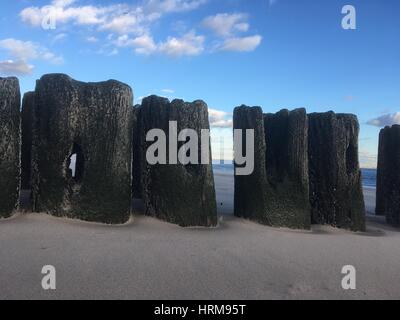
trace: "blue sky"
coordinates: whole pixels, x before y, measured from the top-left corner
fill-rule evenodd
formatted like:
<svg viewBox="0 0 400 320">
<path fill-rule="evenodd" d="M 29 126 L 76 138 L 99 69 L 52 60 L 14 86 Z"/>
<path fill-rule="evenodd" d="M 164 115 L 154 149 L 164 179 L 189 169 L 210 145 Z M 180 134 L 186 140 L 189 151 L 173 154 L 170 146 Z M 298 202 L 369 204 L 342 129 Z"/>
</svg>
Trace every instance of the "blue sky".
<svg viewBox="0 0 400 320">
<path fill-rule="evenodd" d="M 241 104 L 262 106 L 265 112 L 274 112 L 284 108 L 306 107 L 309 112 L 330 111 L 356 113 L 361 123 L 360 158 L 363 167 L 373 167 L 376 163 L 377 143 L 380 126 L 400 121 L 400 26 L 400 2 L 396 0 L 143 0 L 136 1 L 120 0 L 44 0 L 38 1 L 17 0 L 0 2 L 0 75 L 18 75 L 23 92 L 34 89 L 35 80 L 45 73 L 61 72 L 83 81 L 99 81 L 113 78 L 129 84 L 134 89 L 136 102 L 150 93 L 188 100 L 203 99 L 211 109 L 211 120 L 214 125 L 213 137 L 226 137 L 225 147 L 230 147 L 230 119 L 233 108 Z M 357 30 L 344 30 L 341 26 L 343 16 L 341 7 L 349 3 L 356 8 Z M 42 21 L 49 16 L 55 17 L 55 29 L 42 28 Z"/>
</svg>

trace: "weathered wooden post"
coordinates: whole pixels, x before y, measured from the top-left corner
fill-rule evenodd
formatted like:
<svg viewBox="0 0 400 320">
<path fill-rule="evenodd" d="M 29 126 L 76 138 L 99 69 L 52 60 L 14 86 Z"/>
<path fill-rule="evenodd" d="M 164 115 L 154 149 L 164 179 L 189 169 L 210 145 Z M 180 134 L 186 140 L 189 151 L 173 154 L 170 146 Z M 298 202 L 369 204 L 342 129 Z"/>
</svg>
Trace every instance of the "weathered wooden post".
<svg viewBox="0 0 400 320">
<path fill-rule="evenodd" d="M 262 114 L 261 108 L 242 106 L 235 109 L 234 114 L 234 129 L 242 129 L 242 150 L 235 150 L 235 154 L 244 152 L 248 143 L 246 136 L 246 129 L 254 130 L 254 150 L 248 150 L 254 153 L 254 171 L 249 175 L 235 176 L 235 215 L 241 217 L 272 226 L 305 229 L 310 229 L 310 212 L 309 195 L 307 139 L 308 127 L 307 115 L 304 109 L 295 110 L 291 112 L 283 110 L 275 114 Z"/>
<path fill-rule="evenodd" d="M 377 183 L 376 213 L 379 215 L 386 215 L 387 222 L 395 226 L 400 226 L 400 125 L 394 125 L 391 127 L 386 127 L 380 131 L 379 147 Z"/>
<path fill-rule="evenodd" d="M 9 217 L 18 206 L 19 202 L 20 176 L 20 98 L 20 90 L 18 78 L 11 77 L 9 78 L 0 78 L 0 218 L 4 218 Z"/>
<path fill-rule="evenodd" d="M 177 141 L 178 137 L 174 135 L 188 129 L 192 129 L 200 140 L 202 130 L 209 130 L 208 107 L 203 101 L 196 101 L 192 103 L 187 103 L 181 100 L 174 100 L 170 103 L 168 99 L 155 96 L 144 98 L 140 109 L 141 151 L 142 196 L 147 214 L 184 227 L 197 226 L 204 226 L 208 227 L 217 225 L 217 215 L 215 191 L 210 151 L 205 164 L 201 162 L 201 141 L 198 141 L 198 164 L 183 164 L 179 161 L 172 165 L 173 159 L 177 160 L 178 150 L 171 151 L 171 141 Z M 150 164 L 146 155 L 149 148 L 154 142 L 146 140 L 146 135 L 153 129 L 160 129 L 165 135 L 168 153 L 167 163 Z M 176 132 L 170 132 L 170 122 L 176 122 Z M 181 141 L 178 146 L 180 147 L 185 143 Z"/>
<path fill-rule="evenodd" d="M 264 114 L 264 120 L 266 143 L 266 168 L 268 185 L 267 194 L 269 215 L 272 225 L 286 227 L 302 229 L 309 229 L 311 222 L 311 210 L 309 200 L 308 144 L 308 118 L 305 109 L 298 109 L 293 111 L 283 110 L 275 114 Z"/>
<path fill-rule="evenodd" d="M 254 169 L 252 173 L 247 175 L 239 175 L 237 171 L 241 166 L 235 162 L 234 210 L 235 216 L 252 220 L 264 224 L 272 225 L 272 222 L 268 211 L 266 161 L 266 149 L 264 125 L 264 119 L 261 107 L 249 107 L 244 105 L 235 108 L 233 118 L 233 130 L 241 130 L 242 143 L 240 151 L 237 140 L 235 144 L 235 156 L 236 160 L 239 155 L 250 156 L 246 154 L 246 149 L 254 143 L 254 150 L 250 150 L 254 155 Z M 254 141 L 247 141 L 247 137 L 246 130 L 254 130 Z"/>
<path fill-rule="evenodd" d="M 330 224 L 336 227 L 346 228 L 356 231 L 365 231 L 365 209 L 358 155 L 358 146 L 359 124 L 356 116 L 349 114 L 336 114 L 332 112 L 327 113 L 315 113 L 309 115 L 309 161 L 310 183 L 310 199 L 312 210 L 312 222 L 318 224 Z"/>
<path fill-rule="evenodd" d="M 35 124 L 33 138 L 33 206 L 35 211 L 43 211 L 58 216 L 66 216 L 84 220 L 115 224 L 124 223 L 130 218 L 131 206 L 132 168 L 132 113 L 133 97 L 132 90 L 129 86 L 114 80 L 96 83 L 83 83 L 61 74 L 49 74 L 37 81 L 35 98 L 34 119 Z"/>
</svg>

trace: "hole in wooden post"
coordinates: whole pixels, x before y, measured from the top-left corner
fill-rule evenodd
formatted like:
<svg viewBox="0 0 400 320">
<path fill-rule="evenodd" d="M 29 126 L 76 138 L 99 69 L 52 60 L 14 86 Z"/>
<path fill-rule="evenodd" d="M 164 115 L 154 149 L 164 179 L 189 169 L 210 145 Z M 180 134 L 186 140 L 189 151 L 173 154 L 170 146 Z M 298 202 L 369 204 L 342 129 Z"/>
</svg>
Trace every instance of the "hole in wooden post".
<svg viewBox="0 0 400 320">
<path fill-rule="evenodd" d="M 74 142 L 71 155 L 68 158 L 67 164 L 68 172 L 68 176 L 72 177 L 76 183 L 81 182 L 82 178 L 83 178 L 84 168 L 84 161 L 85 163 L 84 155 L 82 149 L 80 145 Z"/>
</svg>

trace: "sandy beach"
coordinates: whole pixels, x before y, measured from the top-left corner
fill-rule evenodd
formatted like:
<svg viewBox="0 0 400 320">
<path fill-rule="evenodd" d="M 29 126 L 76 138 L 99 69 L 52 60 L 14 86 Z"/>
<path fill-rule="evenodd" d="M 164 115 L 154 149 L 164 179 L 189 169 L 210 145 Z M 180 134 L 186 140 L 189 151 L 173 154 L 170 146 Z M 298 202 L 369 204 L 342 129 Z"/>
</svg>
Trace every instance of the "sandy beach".
<svg viewBox="0 0 400 320">
<path fill-rule="evenodd" d="M 0 299 L 331 299 L 400 299 L 400 231 L 386 225 L 383 218 L 368 216 L 368 229 L 366 233 L 354 233 L 325 226 L 314 226 L 311 232 L 270 228 L 232 217 L 233 205 L 232 176 L 227 174 L 216 174 L 216 181 L 219 209 L 221 215 L 219 227 L 214 229 L 185 229 L 147 217 L 136 216 L 131 223 L 121 226 L 108 226 L 56 218 L 41 214 L 21 214 L 9 219 L 0 221 Z M 55 266 L 57 273 L 57 291 L 44 291 L 41 287 L 41 268 L 49 264 Z M 344 291 L 341 286 L 342 267 L 349 264 L 355 266 L 357 271 L 357 291 Z M 365 194 L 368 211 L 372 212 L 374 207 L 374 189 L 366 189 Z"/>
</svg>

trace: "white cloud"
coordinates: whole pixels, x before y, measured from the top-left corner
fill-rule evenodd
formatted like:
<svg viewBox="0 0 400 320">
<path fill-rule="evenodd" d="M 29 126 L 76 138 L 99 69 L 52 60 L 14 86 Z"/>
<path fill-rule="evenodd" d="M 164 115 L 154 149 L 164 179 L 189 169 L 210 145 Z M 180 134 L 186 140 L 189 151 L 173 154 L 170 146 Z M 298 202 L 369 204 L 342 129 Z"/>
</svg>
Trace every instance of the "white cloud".
<svg viewBox="0 0 400 320">
<path fill-rule="evenodd" d="M 205 39 L 204 36 L 198 35 L 193 31 L 191 31 L 186 34 L 180 38 L 172 37 L 168 37 L 168 39 L 164 42 L 159 45 L 159 51 L 170 56 L 176 57 L 185 56 L 193 56 L 201 54 L 204 50 L 204 43 Z"/>
<path fill-rule="evenodd" d="M 53 5 L 57 7 L 65 7 L 74 3 L 75 2 L 77 1 L 75 0 L 55 0 L 52 2 L 52 6 Z"/>
<path fill-rule="evenodd" d="M 8 51 L 11 55 L 17 59 L 21 60 L 36 59 L 38 56 L 38 50 L 37 45 L 29 41 L 25 42 L 18 40 L 10 38 L 9 39 L 5 39 L 0 41 L 0 48 L 1 48 Z"/>
<path fill-rule="evenodd" d="M 207 0 L 148 0 L 146 7 L 148 11 L 155 13 L 160 13 L 179 12 L 195 10 L 196 9 L 207 2 Z"/>
<path fill-rule="evenodd" d="M 146 54 L 144 55 L 150 54 L 156 51 L 157 50 L 157 46 L 154 41 L 152 37 L 148 35 L 143 35 L 132 40 L 132 44 L 135 48 L 135 52 L 139 54 Z"/>
<path fill-rule="evenodd" d="M 156 52 L 158 48 L 152 37 L 146 34 L 135 38 L 131 38 L 127 35 L 123 35 L 118 37 L 113 43 L 118 47 L 130 47 L 134 48 L 135 52 L 138 54 L 143 54 L 147 55 Z"/>
<path fill-rule="evenodd" d="M 363 168 L 376 168 L 377 166 L 377 155 L 365 150 L 360 150 L 359 153 L 360 167 Z"/>
<path fill-rule="evenodd" d="M 145 34 L 135 38 L 131 38 L 127 35 L 123 35 L 117 38 L 113 43 L 118 47 L 132 47 L 137 54 L 147 54 L 160 53 L 175 57 L 184 56 L 191 56 L 200 54 L 203 50 L 204 37 L 196 34 L 193 30 L 178 38 L 169 36 L 165 42 L 156 43 L 150 35 Z"/>
<path fill-rule="evenodd" d="M 132 33 L 139 34 L 144 32 L 146 28 L 143 26 L 141 24 L 144 19 L 140 12 L 133 12 L 127 13 L 121 15 L 119 14 L 114 17 L 111 17 L 111 21 L 102 23 L 99 29 L 102 30 L 107 30 L 121 34 Z"/>
<path fill-rule="evenodd" d="M 93 36 L 90 36 L 86 38 L 86 41 L 91 43 L 95 43 L 99 41 L 99 39 Z"/>
<path fill-rule="evenodd" d="M 53 53 L 46 50 L 48 49 L 45 49 L 46 51 L 41 52 L 39 58 L 41 59 L 49 62 L 56 65 L 60 65 L 64 63 L 64 60 L 61 56 L 57 56 Z"/>
<path fill-rule="evenodd" d="M 27 75 L 31 74 L 34 67 L 33 66 L 28 64 L 24 61 L 19 61 L 7 60 L 5 61 L 0 61 L 0 74 L 5 75 L 11 75 L 16 76 Z"/>
<path fill-rule="evenodd" d="M 247 23 L 242 22 L 244 23 L 239 23 L 234 26 L 234 30 L 236 30 L 242 32 L 247 32 L 249 29 L 250 25 Z"/>
<path fill-rule="evenodd" d="M 230 14 L 226 13 L 222 13 L 214 16 L 210 16 L 204 19 L 202 23 L 203 26 L 211 30 L 217 34 L 217 35 L 222 37 L 226 37 L 230 36 L 236 32 L 247 32 L 249 29 L 249 25 L 246 21 L 248 17 L 247 14 L 240 13 Z"/>
<path fill-rule="evenodd" d="M 40 26 L 45 15 L 39 8 L 35 7 L 29 7 L 20 12 L 20 16 L 23 22 L 29 23 L 30 24 L 34 26 Z"/>
<path fill-rule="evenodd" d="M 51 52 L 46 48 L 41 46 L 36 43 L 29 41 L 23 41 L 11 38 L 8 39 L 0 40 L 0 49 L 6 50 L 14 59 L 19 61 L 38 60 L 42 60 L 47 61 L 53 64 L 62 64 L 64 59 L 60 56 L 58 56 Z"/>
<path fill-rule="evenodd" d="M 207 41 L 203 35 L 197 34 L 194 30 L 179 36 L 170 36 L 165 39 L 155 40 L 151 32 L 152 26 L 162 17 L 167 14 L 183 12 L 199 9 L 198 8 L 209 0 L 144 0 L 138 1 L 134 4 L 127 2 L 108 4 L 100 4 L 84 5 L 78 0 L 53 0 L 47 5 L 39 7 L 35 6 L 27 7 L 20 12 L 20 16 L 23 21 L 35 27 L 40 27 L 42 23 L 49 15 L 53 17 L 57 28 L 64 24 L 87 27 L 90 32 L 94 30 L 100 32 L 99 36 L 91 36 L 85 39 L 91 43 L 100 42 L 100 35 L 105 31 L 109 32 L 99 51 L 110 56 L 118 53 L 118 48 L 132 48 L 136 54 L 147 55 L 158 53 L 167 55 L 172 57 L 191 56 L 199 55 L 205 51 Z M 204 19 L 203 25 L 212 30 L 219 36 L 223 38 L 213 47 L 223 51 L 253 51 L 260 43 L 262 38 L 258 35 L 254 36 L 240 37 L 238 33 L 244 33 L 249 31 L 248 15 L 243 13 L 236 13 L 230 14 L 223 13 Z M 47 52 L 44 56 L 55 61 L 61 61 Z"/>
<path fill-rule="evenodd" d="M 42 21 L 49 17 L 53 18 L 57 25 L 72 22 L 79 25 L 99 25 L 103 23 L 106 16 L 115 10 L 114 6 L 102 7 L 89 6 L 73 7 L 67 7 L 74 2 L 63 1 L 64 5 L 60 4 L 56 5 L 56 1 L 50 5 L 42 7 L 29 7 L 24 9 L 20 12 L 20 16 L 23 22 L 25 22 L 37 27 L 42 25 Z"/>
<path fill-rule="evenodd" d="M 211 143 L 212 153 L 213 160 L 222 160 L 233 161 L 233 140 L 232 129 L 233 125 L 232 114 L 224 111 L 209 108 L 208 111 L 209 115 Z"/>
<path fill-rule="evenodd" d="M 109 56 L 114 56 L 119 54 L 119 50 L 116 48 L 111 48 L 111 49 L 107 46 L 105 46 L 96 51 L 97 54 L 106 56 L 111 57 Z"/>
<path fill-rule="evenodd" d="M 119 47 L 127 47 L 131 45 L 132 44 L 131 40 L 128 35 L 120 35 L 113 43 Z M 111 36 L 110 41 L 112 38 Z"/>
<path fill-rule="evenodd" d="M 205 18 L 202 23 L 203 26 L 213 31 L 217 36 L 223 39 L 216 41 L 214 48 L 220 51 L 226 51 L 247 52 L 254 51 L 260 44 L 263 38 L 259 35 L 247 36 L 239 36 L 239 33 L 245 33 L 249 31 L 250 25 L 248 22 L 248 15 L 244 13 L 235 13 L 231 14 L 225 13 L 221 13 L 216 15 Z"/>
<path fill-rule="evenodd" d="M 261 44 L 262 40 L 262 36 L 258 35 L 253 36 L 243 37 L 238 37 L 226 39 L 223 43 L 219 48 L 219 50 L 226 51 L 247 52 L 249 52 L 253 51 Z"/>
<path fill-rule="evenodd" d="M 210 126 L 214 128 L 232 128 L 233 124 L 232 118 L 231 118 L 229 114 L 223 111 L 212 109 L 209 108 L 208 113 L 209 111 L 209 116 Z"/>
<path fill-rule="evenodd" d="M 55 36 L 54 37 L 52 41 L 53 43 L 64 40 L 67 36 L 67 34 L 65 33 L 60 33 Z"/>
<path fill-rule="evenodd" d="M 374 119 L 369 120 L 367 123 L 368 124 L 373 126 L 380 127 L 391 126 L 395 124 L 400 124 L 400 112 L 395 112 L 397 113 L 390 114 L 386 114 Z"/>
<path fill-rule="evenodd" d="M 37 27 L 41 26 L 43 20 L 47 17 L 51 16 L 55 21 L 56 25 L 70 23 L 77 25 L 86 25 L 97 26 L 99 31 L 108 30 L 121 34 L 134 33 L 139 35 L 147 32 L 150 24 L 164 15 L 168 13 L 189 11 L 197 9 L 200 5 L 204 4 L 207 0 L 145 0 L 139 5 L 134 5 L 125 3 L 121 3 L 106 5 L 83 5 L 85 6 L 73 5 L 79 1 L 69 0 L 54 0 L 49 5 L 40 7 L 32 6 L 24 9 L 20 12 L 20 16 L 23 21 Z"/>
<path fill-rule="evenodd" d="M 175 91 L 171 89 L 162 89 L 161 92 L 167 94 L 173 94 Z"/>
</svg>

